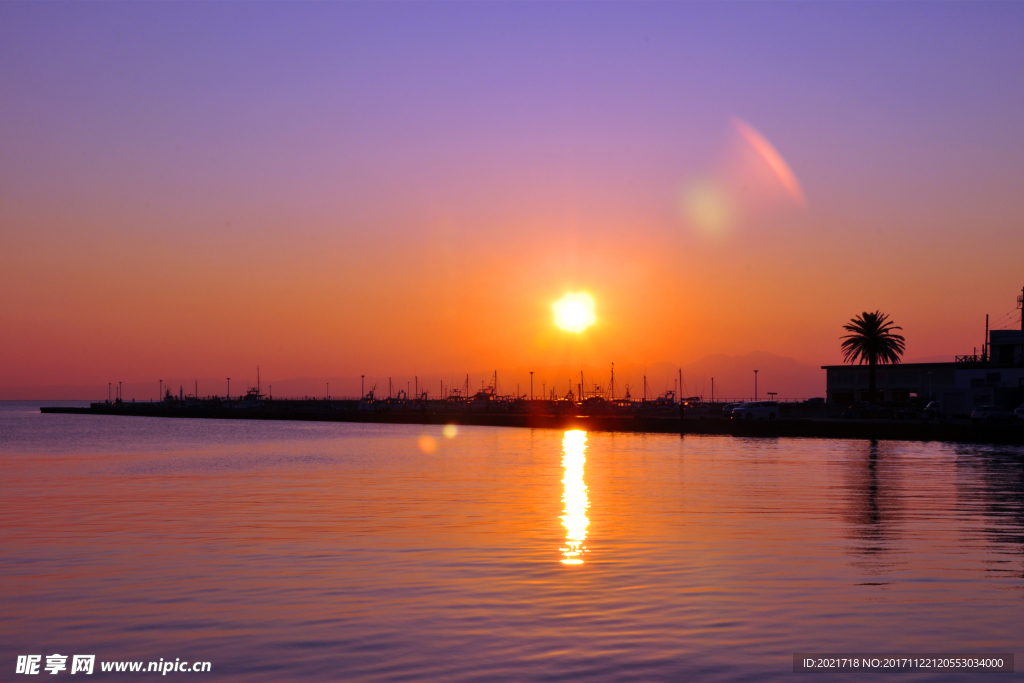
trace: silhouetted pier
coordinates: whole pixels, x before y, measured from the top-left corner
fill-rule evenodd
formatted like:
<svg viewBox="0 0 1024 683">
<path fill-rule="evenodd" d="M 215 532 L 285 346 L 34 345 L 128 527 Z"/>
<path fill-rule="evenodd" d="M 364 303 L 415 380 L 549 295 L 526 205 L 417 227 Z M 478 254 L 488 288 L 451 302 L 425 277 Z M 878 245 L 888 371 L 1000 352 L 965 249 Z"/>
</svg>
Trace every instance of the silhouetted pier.
<svg viewBox="0 0 1024 683">
<path fill-rule="evenodd" d="M 194 401 L 171 399 L 159 402 L 99 402 L 86 407 L 43 407 L 40 412 L 111 416 L 211 419 L 289 420 L 386 424 L 463 425 L 608 431 L 724 435 L 740 437 L 788 437 L 903 440 L 1024 444 L 1024 423 L 975 424 L 965 420 L 935 421 L 912 419 L 848 419 L 828 417 L 824 405 L 783 404 L 783 418 L 772 420 L 733 420 L 715 414 L 715 405 L 684 406 L 683 418 L 678 403 L 639 402 L 635 405 L 614 405 L 596 402 L 520 401 L 509 405 L 405 401 L 378 401 L 307 399 L 230 401 L 215 399 Z"/>
</svg>

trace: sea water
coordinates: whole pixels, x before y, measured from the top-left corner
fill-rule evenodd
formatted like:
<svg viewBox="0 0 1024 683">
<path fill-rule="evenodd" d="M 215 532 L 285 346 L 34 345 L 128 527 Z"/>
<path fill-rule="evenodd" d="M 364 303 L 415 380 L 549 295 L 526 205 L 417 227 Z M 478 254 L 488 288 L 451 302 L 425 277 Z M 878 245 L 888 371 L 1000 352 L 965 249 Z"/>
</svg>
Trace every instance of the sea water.
<svg viewBox="0 0 1024 683">
<path fill-rule="evenodd" d="M 474 427 L 202 420 L 39 414 L 39 403 L 7 402 L 0 412 L 0 679 L 13 679 L 18 656 L 62 654 L 80 654 L 95 655 L 97 676 L 103 662 L 210 662 L 210 674 L 169 672 L 170 678 L 252 681 L 318 681 L 791 680 L 795 652 L 1023 652 L 1024 634 L 1024 448 L 934 443 L 715 437 Z M 901 674 L 901 680 L 970 680 L 979 674 Z M 815 673 L 808 680 L 850 679 Z"/>
</svg>

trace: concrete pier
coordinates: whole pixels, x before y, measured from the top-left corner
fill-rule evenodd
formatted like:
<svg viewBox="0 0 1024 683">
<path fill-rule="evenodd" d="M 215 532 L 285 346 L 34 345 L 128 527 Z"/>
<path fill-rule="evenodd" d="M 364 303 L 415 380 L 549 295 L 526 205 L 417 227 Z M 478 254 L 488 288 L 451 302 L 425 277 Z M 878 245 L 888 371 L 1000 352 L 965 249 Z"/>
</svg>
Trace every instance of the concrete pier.
<svg viewBox="0 0 1024 683">
<path fill-rule="evenodd" d="M 468 425 L 531 428 L 714 435 L 726 435 L 738 437 L 792 437 L 965 442 L 1003 444 L 1024 444 L 1024 423 L 975 424 L 965 420 L 943 422 L 915 420 L 808 418 L 768 420 L 732 420 L 716 416 L 688 415 L 682 420 L 678 416 L 616 415 L 582 415 L 493 412 L 429 412 L 413 410 L 376 411 L 359 409 L 357 401 L 272 401 L 265 404 L 246 407 L 157 403 L 96 403 L 88 407 L 43 407 L 40 412 L 119 416 L 177 418 L 322 421 L 380 424 Z"/>
</svg>

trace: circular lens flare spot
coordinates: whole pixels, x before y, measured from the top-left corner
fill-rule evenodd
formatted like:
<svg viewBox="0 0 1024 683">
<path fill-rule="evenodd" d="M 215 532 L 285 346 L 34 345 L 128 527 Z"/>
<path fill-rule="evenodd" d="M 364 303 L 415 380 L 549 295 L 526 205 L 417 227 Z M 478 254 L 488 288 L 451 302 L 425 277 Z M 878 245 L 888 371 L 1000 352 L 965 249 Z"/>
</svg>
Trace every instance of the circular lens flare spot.
<svg viewBox="0 0 1024 683">
<path fill-rule="evenodd" d="M 718 186 L 708 183 L 700 183 L 687 189 L 682 198 L 682 202 L 684 213 L 691 223 L 707 234 L 720 234 L 728 230 L 733 221 L 733 210 L 728 195 Z"/>
<path fill-rule="evenodd" d="M 424 454 L 432 454 L 437 448 L 437 443 L 435 439 L 428 435 L 421 435 L 418 441 L 419 447 Z"/>
<path fill-rule="evenodd" d="M 568 293 L 561 299 L 553 304 L 555 324 L 561 329 L 575 333 L 580 333 L 596 321 L 594 300 L 589 294 L 581 292 L 579 293 Z"/>
<path fill-rule="evenodd" d="M 458 429 L 456 425 L 452 424 L 444 425 L 443 434 L 446 438 L 450 439 L 455 437 L 458 433 Z"/>
</svg>

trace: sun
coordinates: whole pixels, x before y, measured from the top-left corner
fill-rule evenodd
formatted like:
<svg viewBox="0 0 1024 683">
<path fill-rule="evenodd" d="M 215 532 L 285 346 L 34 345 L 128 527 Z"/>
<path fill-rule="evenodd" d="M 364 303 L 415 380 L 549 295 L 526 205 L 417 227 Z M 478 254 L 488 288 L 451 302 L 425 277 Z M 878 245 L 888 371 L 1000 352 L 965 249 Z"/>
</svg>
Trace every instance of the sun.
<svg viewBox="0 0 1024 683">
<path fill-rule="evenodd" d="M 569 332 L 580 333 L 596 321 L 594 300 L 589 294 L 582 292 L 578 293 L 569 293 L 552 305 L 556 325 L 560 328 Z"/>
</svg>

